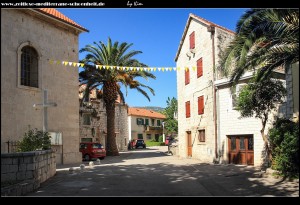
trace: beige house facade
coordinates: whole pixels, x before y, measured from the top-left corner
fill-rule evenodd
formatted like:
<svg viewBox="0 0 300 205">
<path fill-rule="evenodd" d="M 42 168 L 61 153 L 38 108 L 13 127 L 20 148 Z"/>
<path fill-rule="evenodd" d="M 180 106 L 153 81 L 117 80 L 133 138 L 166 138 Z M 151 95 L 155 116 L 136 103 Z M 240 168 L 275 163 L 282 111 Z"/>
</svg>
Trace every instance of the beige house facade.
<svg viewBox="0 0 300 205">
<path fill-rule="evenodd" d="M 252 118 L 240 118 L 240 114 L 235 110 L 234 101 L 237 93 L 232 93 L 228 80 L 224 78 L 218 70 L 218 62 L 223 51 L 229 43 L 234 37 L 235 33 L 226 28 L 215 24 L 193 14 L 190 14 L 181 39 L 175 60 L 180 70 L 177 70 L 178 111 L 178 151 L 180 157 L 198 159 L 202 162 L 209 163 L 224 163 L 245 164 L 259 166 L 263 164 L 263 141 L 260 134 L 261 124 L 260 119 Z M 246 74 L 241 81 L 237 88 L 241 87 L 252 75 Z M 267 130 L 272 123 L 274 116 L 270 114 Z M 282 113 L 285 113 L 287 107 L 281 106 Z M 196 69 L 187 69 L 186 67 L 196 67 Z"/>
<path fill-rule="evenodd" d="M 80 142 L 100 142 L 105 148 L 107 143 L 107 119 L 106 110 L 103 99 L 98 96 L 102 94 L 99 90 L 95 89 L 90 91 L 89 99 L 82 102 L 79 111 L 80 121 L 79 119 L 80 127 Z M 120 96 L 115 105 L 115 130 L 117 146 L 119 151 L 126 151 L 128 146 L 127 145 L 129 141 L 128 132 L 128 106 L 121 101 Z M 79 90 L 80 93 L 79 96 L 80 101 L 82 101 L 85 85 L 82 85 Z"/>
<path fill-rule="evenodd" d="M 128 107 L 128 130 L 129 140 L 140 139 L 144 139 L 145 141 L 155 139 L 157 142 L 160 136 L 164 135 L 163 123 L 164 119 L 166 119 L 165 115 L 162 114 L 154 111 L 141 108 Z"/>
<path fill-rule="evenodd" d="M 43 102 L 43 91 L 45 88 L 48 92 L 48 102 L 55 102 L 57 107 L 48 107 L 48 126 L 47 131 L 54 133 L 60 133 L 61 139 L 61 144 L 52 146 L 56 151 L 56 162 L 59 164 L 65 164 L 79 162 L 81 161 L 81 154 L 79 151 L 79 117 L 78 112 L 79 108 L 78 97 L 78 69 L 63 66 L 61 63 L 50 64 L 49 59 L 60 61 L 66 60 L 74 62 L 78 62 L 78 38 L 80 33 L 87 32 L 87 30 L 56 10 L 51 8 L 39 9 L 1 9 L 1 153 L 7 153 L 9 148 L 9 141 L 19 141 L 25 132 L 32 128 L 43 129 L 43 107 L 33 107 L 34 104 L 39 104 Z"/>
</svg>

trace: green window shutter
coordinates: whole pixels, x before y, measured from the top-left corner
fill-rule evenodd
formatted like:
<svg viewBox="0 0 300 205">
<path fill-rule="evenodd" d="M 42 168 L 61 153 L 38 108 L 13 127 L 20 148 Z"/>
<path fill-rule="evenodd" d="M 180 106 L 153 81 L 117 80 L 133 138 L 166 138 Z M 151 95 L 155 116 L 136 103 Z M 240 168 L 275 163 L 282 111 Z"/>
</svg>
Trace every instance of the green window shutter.
<svg viewBox="0 0 300 205">
<path fill-rule="evenodd" d="M 161 124 L 160 120 L 157 120 L 157 126 L 161 126 Z"/>
<path fill-rule="evenodd" d="M 149 119 L 145 119 L 145 125 L 149 125 Z"/>
</svg>

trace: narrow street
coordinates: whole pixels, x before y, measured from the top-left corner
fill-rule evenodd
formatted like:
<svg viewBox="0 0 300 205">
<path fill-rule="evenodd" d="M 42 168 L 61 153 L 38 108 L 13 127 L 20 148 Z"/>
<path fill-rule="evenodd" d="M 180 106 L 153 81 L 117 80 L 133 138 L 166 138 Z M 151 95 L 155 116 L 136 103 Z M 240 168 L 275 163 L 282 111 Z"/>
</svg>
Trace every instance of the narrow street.
<svg viewBox="0 0 300 205">
<path fill-rule="evenodd" d="M 299 196 L 299 181 L 284 181 L 270 177 L 262 177 L 260 171 L 252 167 L 231 165 L 212 165 L 199 163 L 199 161 L 191 159 L 178 159 L 178 157 L 167 155 L 167 147 L 151 147 L 153 148 L 142 149 L 124 152 L 118 157 L 108 157 L 101 161 L 101 165 L 97 165 L 90 167 L 86 163 L 86 167 L 82 172 L 79 168 L 79 165 L 73 173 L 69 172 L 69 166 L 57 166 L 57 173 L 54 177 L 43 183 L 39 190 L 26 196 Z"/>
</svg>

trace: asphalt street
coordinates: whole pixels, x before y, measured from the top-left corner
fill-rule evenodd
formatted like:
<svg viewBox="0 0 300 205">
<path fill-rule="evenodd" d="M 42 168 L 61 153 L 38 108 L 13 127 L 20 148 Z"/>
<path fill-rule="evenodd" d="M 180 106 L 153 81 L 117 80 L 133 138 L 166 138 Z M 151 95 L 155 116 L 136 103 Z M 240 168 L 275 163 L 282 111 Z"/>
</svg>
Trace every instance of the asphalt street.
<svg viewBox="0 0 300 205">
<path fill-rule="evenodd" d="M 72 165 L 65 165 L 57 166 L 57 172 L 55 176 L 44 182 L 38 190 L 26 196 L 292 196 L 299 197 L 299 180 L 293 181 L 278 179 L 271 176 L 265 176 L 261 171 L 256 168 L 251 166 L 231 165 L 217 165 L 200 163 L 197 159 L 182 159 L 167 154 L 167 147 L 152 147 L 145 149 L 141 149 L 120 153 L 119 157 L 107 157 L 101 161 L 100 165 L 89 166 L 89 162 L 84 162 L 86 168 L 80 169 L 80 164 Z M 71 166 L 74 171 L 69 172 Z"/>
</svg>

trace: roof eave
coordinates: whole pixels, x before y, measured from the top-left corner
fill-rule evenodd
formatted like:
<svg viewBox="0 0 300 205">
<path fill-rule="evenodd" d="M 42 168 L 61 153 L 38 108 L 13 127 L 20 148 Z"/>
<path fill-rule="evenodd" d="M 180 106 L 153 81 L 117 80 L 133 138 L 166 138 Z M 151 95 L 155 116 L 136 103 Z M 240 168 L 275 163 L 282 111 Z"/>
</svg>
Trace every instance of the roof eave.
<svg viewBox="0 0 300 205">
<path fill-rule="evenodd" d="M 191 13 L 190 12 L 189 17 L 185 26 L 184 32 L 180 41 L 179 47 L 176 54 L 175 58 L 175 62 L 177 62 L 181 49 L 182 48 L 183 42 L 186 36 L 190 23 L 192 19 L 192 18 L 199 21 L 204 24 L 208 26 L 213 26 L 223 30 L 227 32 L 233 34 L 231 35 L 235 35 L 235 32 L 232 31 L 224 27 L 218 25 L 212 22 L 210 22 L 206 20 Z"/>
<path fill-rule="evenodd" d="M 86 29 L 72 24 L 70 23 L 68 23 L 60 19 L 55 17 L 40 10 L 33 9 L 29 8 L 29 10 L 30 10 L 41 15 L 51 19 L 53 20 L 61 23 L 68 26 L 80 31 L 81 32 L 88 32 L 90 31 Z"/>
</svg>

